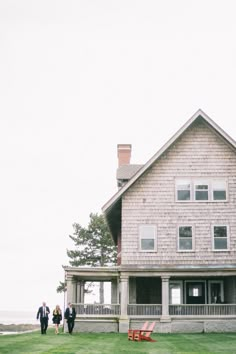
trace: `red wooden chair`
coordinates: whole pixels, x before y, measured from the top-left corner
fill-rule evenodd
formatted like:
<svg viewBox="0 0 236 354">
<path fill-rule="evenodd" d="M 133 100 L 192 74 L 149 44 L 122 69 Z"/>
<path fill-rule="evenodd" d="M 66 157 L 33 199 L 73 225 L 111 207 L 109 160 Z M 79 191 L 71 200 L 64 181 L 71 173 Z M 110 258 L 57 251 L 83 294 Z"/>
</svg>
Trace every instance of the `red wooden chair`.
<svg viewBox="0 0 236 354">
<path fill-rule="evenodd" d="M 128 340 L 134 340 L 134 337 L 136 332 L 141 333 L 145 331 L 147 329 L 148 325 L 149 322 L 147 320 L 143 325 L 141 329 L 129 329 L 128 332 Z"/>
<path fill-rule="evenodd" d="M 157 341 L 151 338 L 151 333 L 153 332 L 156 322 L 152 322 L 149 327 L 145 330 L 135 331 L 133 338 L 133 340 L 138 341 L 146 340 L 147 341 L 155 342 Z"/>
</svg>

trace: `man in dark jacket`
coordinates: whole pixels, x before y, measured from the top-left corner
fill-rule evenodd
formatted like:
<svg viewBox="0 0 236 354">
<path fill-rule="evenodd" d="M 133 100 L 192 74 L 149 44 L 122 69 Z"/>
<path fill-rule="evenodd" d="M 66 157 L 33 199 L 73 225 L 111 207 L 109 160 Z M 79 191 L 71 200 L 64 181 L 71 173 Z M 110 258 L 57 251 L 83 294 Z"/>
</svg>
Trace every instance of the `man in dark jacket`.
<svg viewBox="0 0 236 354">
<path fill-rule="evenodd" d="M 48 325 L 48 315 L 50 312 L 49 307 L 45 305 L 47 304 L 44 302 L 43 302 L 41 307 L 39 307 L 37 314 L 37 319 L 41 318 L 40 319 L 41 327 L 41 334 L 46 334 L 47 329 Z"/>
<path fill-rule="evenodd" d="M 64 315 L 65 319 L 67 320 L 68 328 L 69 333 L 72 334 L 74 326 L 74 321 L 76 317 L 76 312 L 74 307 L 71 306 L 73 305 L 69 302 Z"/>
</svg>

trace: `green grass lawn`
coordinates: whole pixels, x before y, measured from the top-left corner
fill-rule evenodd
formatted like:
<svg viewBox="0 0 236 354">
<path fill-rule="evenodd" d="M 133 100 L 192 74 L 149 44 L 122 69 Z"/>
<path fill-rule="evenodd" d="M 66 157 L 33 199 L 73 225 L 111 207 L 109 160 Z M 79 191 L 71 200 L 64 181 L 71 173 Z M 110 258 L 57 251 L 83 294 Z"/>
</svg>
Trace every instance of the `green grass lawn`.
<svg viewBox="0 0 236 354">
<path fill-rule="evenodd" d="M 72 354 L 80 353 L 87 354 L 119 354 L 117 353 L 130 354 L 134 353 L 141 354 L 174 354 L 191 353 L 200 354 L 221 353 L 236 354 L 236 333 L 219 334 L 153 334 L 152 338 L 157 340 L 157 342 L 137 342 L 127 341 L 127 334 L 103 333 L 75 333 L 72 335 L 62 333 L 55 335 L 53 329 L 49 329 L 47 335 L 41 335 L 39 331 L 30 333 L 13 335 L 0 335 L 0 353 L 3 354 L 7 353 L 12 354 L 34 354 L 42 353 L 46 354 L 50 353 L 61 354 L 61 353 Z"/>
</svg>

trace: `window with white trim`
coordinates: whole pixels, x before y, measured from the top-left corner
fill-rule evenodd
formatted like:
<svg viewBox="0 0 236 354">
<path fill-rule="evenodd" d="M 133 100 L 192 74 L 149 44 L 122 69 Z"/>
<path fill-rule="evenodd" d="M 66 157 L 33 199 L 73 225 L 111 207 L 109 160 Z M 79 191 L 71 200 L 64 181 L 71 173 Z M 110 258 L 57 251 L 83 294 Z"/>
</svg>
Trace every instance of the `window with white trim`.
<svg viewBox="0 0 236 354">
<path fill-rule="evenodd" d="M 223 202 L 227 200 L 227 193 L 228 195 L 227 186 L 227 179 L 223 178 L 218 179 L 214 178 L 204 179 L 206 178 L 176 178 L 175 185 L 176 201 L 185 202 L 202 202 L 206 201 L 215 202 Z"/>
<path fill-rule="evenodd" d="M 191 190 L 190 188 L 191 184 L 190 180 L 178 180 L 176 184 L 176 188 L 177 200 L 184 200 L 182 201 L 190 200 L 191 196 Z"/>
<path fill-rule="evenodd" d="M 212 183 L 212 199 L 215 200 L 226 200 L 226 187 L 227 189 L 226 181 L 224 180 L 214 180 Z"/>
<path fill-rule="evenodd" d="M 157 250 L 156 249 L 156 226 L 154 225 L 141 225 L 139 228 L 140 251 L 147 251 L 149 252 Z"/>
<path fill-rule="evenodd" d="M 214 225 L 213 228 L 213 246 L 214 250 L 227 250 L 228 248 L 228 226 L 224 225 Z"/>
<path fill-rule="evenodd" d="M 179 226 L 178 229 L 178 248 L 180 251 L 187 250 L 192 250 L 193 246 L 192 235 L 192 226 Z"/>
<path fill-rule="evenodd" d="M 194 198 L 196 201 L 203 200 L 208 200 L 209 198 L 209 186 L 207 182 L 199 181 L 198 181 L 194 183 Z"/>
</svg>

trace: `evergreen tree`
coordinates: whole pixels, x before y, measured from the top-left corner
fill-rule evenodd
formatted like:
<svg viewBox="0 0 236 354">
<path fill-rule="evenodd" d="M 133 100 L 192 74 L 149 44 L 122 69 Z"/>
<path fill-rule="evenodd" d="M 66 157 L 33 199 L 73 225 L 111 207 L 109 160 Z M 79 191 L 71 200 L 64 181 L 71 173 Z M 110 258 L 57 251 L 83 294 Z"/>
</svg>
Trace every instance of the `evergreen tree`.
<svg viewBox="0 0 236 354">
<path fill-rule="evenodd" d="M 103 215 L 101 215 L 90 213 L 90 220 L 87 228 L 83 228 L 80 224 L 76 223 L 73 224 L 73 228 L 74 230 L 73 235 L 69 236 L 75 244 L 75 250 L 67 250 L 67 254 L 69 258 L 69 262 L 71 266 L 90 266 L 94 267 L 99 266 L 107 266 L 116 264 L 117 256 L 117 251 L 116 247 L 113 242 L 112 238 L 105 220 Z M 101 281 L 100 286 L 100 303 L 104 303 L 104 293 L 103 284 Z M 59 292 L 65 291 L 65 284 L 61 282 L 57 289 L 58 293 Z"/>
</svg>

